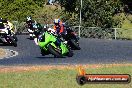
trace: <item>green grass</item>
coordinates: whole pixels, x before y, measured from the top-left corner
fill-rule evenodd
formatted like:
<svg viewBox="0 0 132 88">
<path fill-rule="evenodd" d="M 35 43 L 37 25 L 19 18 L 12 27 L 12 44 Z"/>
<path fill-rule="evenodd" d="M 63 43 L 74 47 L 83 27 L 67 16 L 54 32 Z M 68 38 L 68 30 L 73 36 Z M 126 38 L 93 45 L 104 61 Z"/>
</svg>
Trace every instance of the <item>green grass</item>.
<svg viewBox="0 0 132 88">
<path fill-rule="evenodd" d="M 87 84 L 83 86 L 79 86 L 76 82 L 76 77 L 77 71 L 75 70 L 69 70 L 67 69 L 61 70 L 53 69 L 55 70 L 46 71 L 30 72 L 20 72 L 14 73 L 16 72 L 10 73 L 0 73 L 0 88 L 132 88 L 132 83 L 128 84 Z M 128 74 L 132 75 L 132 67 L 130 66 L 123 66 L 119 67 L 105 68 L 92 69 L 94 68 L 88 69 L 87 68 L 87 73 L 101 74 Z"/>
</svg>

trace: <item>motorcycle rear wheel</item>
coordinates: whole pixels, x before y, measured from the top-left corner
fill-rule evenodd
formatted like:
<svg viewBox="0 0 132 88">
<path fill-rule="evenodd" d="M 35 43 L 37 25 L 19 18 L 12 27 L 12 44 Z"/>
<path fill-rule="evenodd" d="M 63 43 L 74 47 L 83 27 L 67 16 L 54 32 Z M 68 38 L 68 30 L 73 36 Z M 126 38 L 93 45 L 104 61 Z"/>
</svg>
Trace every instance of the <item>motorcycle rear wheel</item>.
<svg viewBox="0 0 132 88">
<path fill-rule="evenodd" d="M 18 39 L 16 35 L 13 35 L 13 37 L 17 43 Z"/>
<path fill-rule="evenodd" d="M 17 43 L 12 36 L 8 36 L 8 37 L 11 41 L 14 47 L 17 47 Z"/>
<path fill-rule="evenodd" d="M 78 50 L 82 49 L 79 47 L 79 43 L 78 43 L 73 39 L 70 40 L 72 45 L 71 47 L 77 50 Z"/>
</svg>

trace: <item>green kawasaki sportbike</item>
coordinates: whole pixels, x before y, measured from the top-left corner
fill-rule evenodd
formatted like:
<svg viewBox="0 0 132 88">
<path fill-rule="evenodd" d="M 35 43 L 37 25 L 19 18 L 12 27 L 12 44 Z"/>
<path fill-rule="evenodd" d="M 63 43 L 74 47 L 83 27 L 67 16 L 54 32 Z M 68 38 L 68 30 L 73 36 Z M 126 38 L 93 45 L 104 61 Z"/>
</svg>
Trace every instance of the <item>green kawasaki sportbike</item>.
<svg viewBox="0 0 132 88">
<path fill-rule="evenodd" d="M 58 37 L 51 33 L 47 31 L 45 32 L 40 35 L 39 34 L 38 41 L 39 39 L 38 44 L 39 45 L 41 50 L 41 53 L 44 57 L 44 55 L 53 54 L 55 58 L 56 57 L 61 57 L 65 56 L 72 57 L 73 55 L 73 53 L 68 45 L 62 42 L 63 41 L 58 38 Z"/>
</svg>

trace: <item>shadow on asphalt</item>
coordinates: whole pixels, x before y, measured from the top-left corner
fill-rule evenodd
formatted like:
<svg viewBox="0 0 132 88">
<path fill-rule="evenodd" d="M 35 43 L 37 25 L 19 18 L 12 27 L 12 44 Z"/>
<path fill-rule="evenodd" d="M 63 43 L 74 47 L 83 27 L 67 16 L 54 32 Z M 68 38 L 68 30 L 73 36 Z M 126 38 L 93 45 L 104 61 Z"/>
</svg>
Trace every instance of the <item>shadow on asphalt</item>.
<svg viewBox="0 0 132 88">
<path fill-rule="evenodd" d="M 39 56 L 41 57 L 36 57 L 34 58 L 44 59 L 47 58 L 45 59 L 49 58 L 53 58 L 55 57 L 45 56 Z"/>
<path fill-rule="evenodd" d="M 0 46 L 14 46 L 12 44 L 8 44 L 0 43 Z"/>
<path fill-rule="evenodd" d="M 25 38 L 29 40 L 35 40 L 30 38 L 29 38 Z"/>
<path fill-rule="evenodd" d="M 52 56 L 39 56 L 41 57 L 37 57 L 35 58 L 44 59 L 51 59 L 55 58 L 59 59 L 59 58 Z M 61 58 L 65 58 L 67 57 L 63 57 Z"/>
</svg>

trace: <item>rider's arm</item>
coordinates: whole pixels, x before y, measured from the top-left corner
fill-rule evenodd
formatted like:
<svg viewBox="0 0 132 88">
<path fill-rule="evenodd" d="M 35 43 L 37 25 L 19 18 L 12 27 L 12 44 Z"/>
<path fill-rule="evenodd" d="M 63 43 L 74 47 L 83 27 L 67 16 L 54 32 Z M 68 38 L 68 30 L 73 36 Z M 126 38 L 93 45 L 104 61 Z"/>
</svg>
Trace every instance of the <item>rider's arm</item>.
<svg viewBox="0 0 132 88">
<path fill-rule="evenodd" d="M 64 31 L 64 26 L 62 24 L 60 27 L 59 33 L 65 32 Z"/>
<path fill-rule="evenodd" d="M 56 26 L 53 27 L 57 34 L 59 34 L 60 30 L 60 28 L 56 28 Z"/>
</svg>

